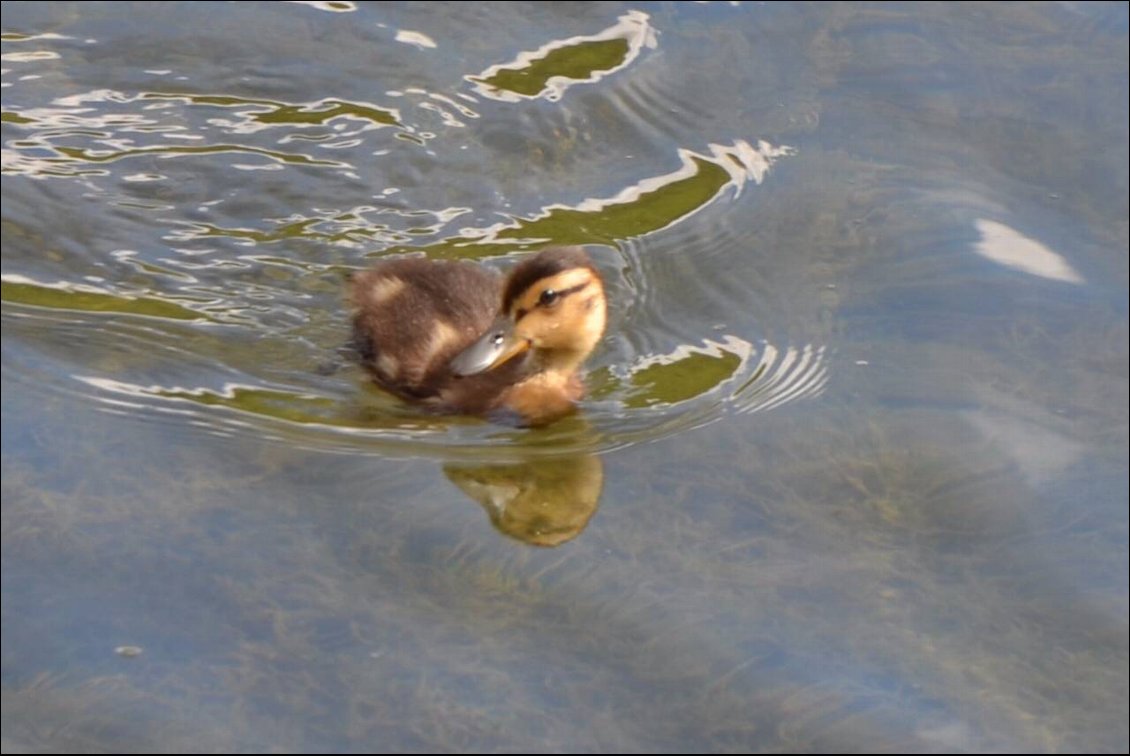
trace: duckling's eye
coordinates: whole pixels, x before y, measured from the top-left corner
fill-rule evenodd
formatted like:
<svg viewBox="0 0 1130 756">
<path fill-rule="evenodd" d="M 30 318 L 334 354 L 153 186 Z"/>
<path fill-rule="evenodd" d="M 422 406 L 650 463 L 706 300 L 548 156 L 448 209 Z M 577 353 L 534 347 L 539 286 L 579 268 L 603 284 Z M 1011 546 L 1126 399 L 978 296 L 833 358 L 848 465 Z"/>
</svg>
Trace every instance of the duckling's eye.
<svg viewBox="0 0 1130 756">
<path fill-rule="evenodd" d="M 539 306 L 548 306 L 553 304 L 559 297 L 559 293 L 552 289 L 545 289 L 540 295 L 538 302 Z"/>
</svg>

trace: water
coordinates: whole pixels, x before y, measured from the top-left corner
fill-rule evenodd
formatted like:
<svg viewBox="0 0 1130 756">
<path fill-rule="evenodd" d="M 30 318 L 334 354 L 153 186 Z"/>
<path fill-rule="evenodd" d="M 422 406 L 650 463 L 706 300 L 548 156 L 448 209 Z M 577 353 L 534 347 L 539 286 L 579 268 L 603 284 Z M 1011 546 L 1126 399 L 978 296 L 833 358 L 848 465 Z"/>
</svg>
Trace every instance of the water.
<svg viewBox="0 0 1130 756">
<path fill-rule="evenodd" d="M 5 4 L 3 23 L 3 742 L 5 750 L 1116 750 L 1127 750 L 1128 19 L 1125 5 L 408 5 L 333 3 L 174 5 Z M 610 289 L 610 331 L 588 365 L 589 394 L 577 416 L 538 431 L 424 414 L 380 393 L 341 352 L 349 330 L 344 277 L 384 256 L 415 251 L 503 267 L 550 242 L 587 244 Z"/>
</svg>

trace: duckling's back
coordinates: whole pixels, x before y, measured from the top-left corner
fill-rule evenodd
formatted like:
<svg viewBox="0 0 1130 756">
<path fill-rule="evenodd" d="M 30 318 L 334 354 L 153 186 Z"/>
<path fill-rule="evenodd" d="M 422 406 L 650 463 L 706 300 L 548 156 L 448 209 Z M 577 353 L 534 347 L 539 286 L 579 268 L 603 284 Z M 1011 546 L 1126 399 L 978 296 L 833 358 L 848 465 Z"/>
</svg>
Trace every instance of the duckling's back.
<svg viewBox="0 0 1130 756">
<path fill-rule="evenodd" d="M 432 261 L 420 258 L 389 260 L 351 278 L 351 297 L 356 313 L 354 319 L 354 342 L 364 362 L 380 386 L 409 399 L 426 399 L 437 395 L 452 379 L 448 365 L 452 358 L 468 346 L 491 325 L 498 308 L 501 286 L 501 278 L 493 271 L 468 262 Z"/>
</svg>

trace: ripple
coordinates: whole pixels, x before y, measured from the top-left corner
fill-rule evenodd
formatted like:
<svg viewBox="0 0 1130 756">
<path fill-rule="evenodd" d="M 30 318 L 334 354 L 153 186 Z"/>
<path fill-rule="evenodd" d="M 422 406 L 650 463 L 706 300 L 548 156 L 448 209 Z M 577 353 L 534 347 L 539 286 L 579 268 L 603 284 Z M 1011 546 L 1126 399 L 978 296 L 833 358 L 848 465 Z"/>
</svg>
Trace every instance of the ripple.
<svg viewBox="0 0 1130 756">
<path fill-rule="evenodd" d="M 126 296 L 106 291 L 90 285 L 65 282 L 40 282 L 14 274 L 3 274 L 0 278 L 0 300 L 6 303 L 41 308 L 74 312 L 107 313 L 127 314 L 152 318 L 192 321 L 221 322 L 217 316 L 195 309 L 172 298 L 151 296 Z"/>
<path fill-rule="evenodd" d="M 395 111 L 386 111 L 360 104 L 331 100 L 301 104 L 287 104 L 227 97 L 143 93 L 133 96 L 115 90 L 103 89 L 57 99 L 52 106 L 5 110 L 4 120 L 24 130 L 23 138 L 6 142 L 3 154 L 3 173 L 41 177 L 87 175 L 93 172 L 88 166 L 115 162 L 125 159 L 151 157 L 165 158 L 209 156 L 230 153 L 255 155 L 280 164 L 348 168 L 349 162 L 250 144 L 223 142 L 195 133 L 170 110 L 142 108 L 142 112 L 102 112 L 102 106 L 134 108 L 139 104 L 152 100 L 183 102 L 193 106 L 250 107 L 237 122 L 211 118 L 212 126 L 221 126 L 228 134 L 245 135 L 282 125 L 297 127 L 323 126 L 336 119 L 350 119 L 362 122 L 359 131 L 398 124 Z M 137 144 L 137 139 L 155 137 L 204 142 L 199 145 Z"/>
<path fill-rule="evenodd" d="M 305 448 L 355 453 L 480 461 L 541 454 L 598 453 L 700 427 L 732 414 L 767 410 L 804 397 L 818 396 L 827 379 L 822 347 L 777 345 L 735 332 L 702 334 L 702 316 L 685 309 L 697 300 L 717 298 L 712 277 L 664 271 L 665 265 L 708 258 L 735 245 L 724 224 L 684 248 L 682 256 L 658 255 L 640 240 L 659 238 L 728 195 L 733 202 L 747 186 L 763 183 L 775 161 L 792 153 L 792 148 L 737 140 L 730 145 L 709 144 L 704 151 L 678 149 L 678 169 L 644 178 L 605 198 L 546 206 L 540 214 L 479 228 L 465 228 L 438 243 L 419 248 L 436 257 L 467 249 L 476 258 L 519 245 L 616 240 L 619 252 L 606 251 L 597 257 L 608 273 L 610 295 L 625 316 L 610 342 L 619 345 L 598 355 L 588 378 L 592 393 L 579 414 L 548 429 L 531 430 L 502 427 L 471 418 L 430 416 L 371 389 L 357 367 L 336 378 L 322 377 L 313 367 L 326 361 L 326 345 L 344 337 L 346 317 L 340 302 L 325 310 L 316 303 L 340 296 L 342 267 L 323 255 L 309 260 L 265 253 L 265 246 L 310 242 L 336 247 L 409 241 L 413 234 L 439 235 L 471 210 L 463 207 L 434 211 L 365 205 L 269 220 L 266 228 L 231 228 L 216 223 L 177 221 L 165 239 L 192 245 L 215 240 L 252 248 L 249 254 L 218 253 L 210 248 L 173 248 L 181 256 L 143 258 L 131 250 L 117 250 L 109 258 L 147 281 L 148 290 L 121 292 L 84 284 L 48 283 L 12 274 L 5 278 L 5 305 L 25 307 L 24 318 L 44 309 L 75 313 L 93 343 L 107 342 L 137 355 L 126 372 L 75 369 L 60 390 L 83 394 L 105 411 L 190 425 L 221 435 L 247 435 Z M 190 330 L 221 322 L 241 326 L 239 337 L 197 339 L 185 354 L 183 337 L 158 329 L 108 327 L 85 313 L 114 317 L 183 321 Z M 200 364 L 210 378 L 197 383 L 159 378 L 184 372 L 184 364 Z M 229 343 L 251 340 L 247 353 L 233 351 Z M 661 292 L 655 282 L 679 287 Z M 398 230 L 389 225 L 390 218 L 404 222 Z"/>
<path fill-rule="evenodd" d="M 50 159 L 44 162 L 56 165 L 60 163 L 74 162 L 85 163 L 101 163 L 114 162 L 122 159 L 147 155 L 166 157 L 213 155 L 225 153 L 241 153 L 264 156 L 284 164 L 330 166 L 342 167 L 346 164 L 335 161 L 313 158 L 305 155 L 279 152 L 241 145 L 231 144 L 215 144 L 196 147 L 161 145 L 151 147 L 117 150 L 90 150 L 78 148 L 58 147 L 57 151 L 65 159 Z"/>
<path fill-rule="evenodd" d="M 232 121 L 213 119 L 212 123 L 225 127 L 231 133 L 253 133 L 262 129 L 283 126 L 321 126 L 339 119 L 345 119 L 360 122 L 364 130 L 393 126 L 403 127 L 397 109 L 383 108 L 372 103 L 351 102 L 332 98 L 328 98 L 306 103 L 287 103 L 268 100 L 225 96 L 159 92 L 149 92 L 139 95 L 139 100 L 177 100 L 193 105 L 230 108 L 237 107 L 250 109 L 237 112 L 240 120 Z"/>
<path fill-rule="evenodd" d="M 304 5 L 322 11 L 335 13 L 354 12 L 358 9 L 356 3 L 348 0 L 288 0 L 295 4 Z"/>
<path fill-rule="evenodd" d="M 0 34 L 0 41 L 7 42 L 21 42 L 41 40 L 69 40 L 74 38 L 56 33 L 46 33 L 28 34 L 13 32 L 4 32 Z"/>
<path fill-rule="evenodd" d="M 434 49 L 436 45 L 435 41 L 430 37 L 420 32 L 402 29 L 397 31 L 395 38 L 396 41 L 423 49 Z"/>
<path fill-rule="evenodd" d="M 80 213 L 63 219 L 74 238 L 64 252 L 43 258 L 44 239 L 6 240 L 3 299 L 6 328 L 56 359 L 58 371 L 45 387 L 81 396 L 106 411 L 318 450 L 482 461 L 508 455 L 598 453 L 698 427 L 732 414 L 765 410 L 820 393 L 827 379 L 823 349 L 749 327 L 748 318 L 715 319 L 709 308 L 741 312 L 759 291 L 743 290 L 720 261 L 742 248 L 725 217 L 795 149 L 753 138 L 673 143 L 668 132 L 651 159 L 626 161 L 587 179 L 601 190 L 569 191 L 526 205 L 521 214 L 491 214 L 493 200 L 466 191 L 458 204 L 428 208 L 418 194 L 438 176 L 477 176 L 489 169 L 490 149 L 441 158 L 440 136 L 479 131 L 462 147 L 476 147 L 485 123 L 505 112 L 532 119 L 535 140 L 561 139 L 583 168 L 582 151 L 600 146 L 593 126 L 564 106 L 544 107 L 582 84 L 619 112 L 677 109 L 678 97 L 639 78 L 637 62 L 657 41 L 648 14 L 632 10 L 602 30 L 553 40 L 471 77 L 457 74 L 452 90 L 394 78 L 371 95 L 333 91 L 282 97 L 273 86 L 250 87 L 240 78 L 192 92 L 174 67 L 148 67 L 140 84 L 89 85 L 43 101 L 22 83 L 5 100 L 4 174 L 61 181 L 23 183 L 17 211 L 31 215 L 46 194 Z M 409 253 L 438 258 L 512 258 L 548 244 L 603 245 L 594 255 L 606 276 L 617 323 L 589 369 L 590 395 L 577 415 L 547 429 L 529 430 L 493 425 L 474 418 L 432 416 L 381 394 L 355 365 L 341 366 L 337 352 L 349 327 L 342 292 L 344 275 L 371 257 Z M 422 31 L 380 26 L 417 50 L 400 53 L 434 61 L 445 50 Z M 552 193 L 557 166 L 546 160 L 540 182 Z M 501 207 L 511 206 L 501 177 L 494 185 Z M 33 334 L 46 323 L 55 333 L 41 345 Z M 609 76 L 636 67 L 608 92 Z M 86 217 L 103 221 L 87 239 Z M 110 208 L 107 220 L 87 208 Z M 515 106 L 494 108 L 477 97 Z M 355 10 L 326 3 L 322 10 Z M 661 251 L 674 242 L 680 255 Z"/>
<path fill-rule="evenodd" d="M 777 146 L 761 139 L 756 146 L 741 138 L 728 145 L 711 143 L 702 152 L 680 147 L 676 152 L 680 166 L 670 173 L 643 178 L 610 197 L 588 198 L 574 205 L 550 204 L 531 216 L 507 219 L 483 228 L 463 228 L 455 235 L 423 247 L 392 247 L 381 254 L 422 251 L 431 257 L 480 259 L 509 253 L 516 249 L 531 249 L 548 244 L 611 244 L 617 241 L 659 232 L 689 219 L 730 190 L 737 198 L 745 185 L 762 183 L 774 164 L 782 158 L 795 154 L 795 150 L 787 145 Z"/>
<path fill-rule="evenodd" d="M 983 257 L 1011 269 L 1052 280 L 1082 285 L 1085 281 L 1063 256 L 1040 243 L 999 222 L 979 218 L 974 224 L 982 239 L 974 246 L 974 251 Z"/>
<path fill-rule="evenodd" d="M 717 339 L 706 339 L 700 344 L 683 344 L 664 354 L 642 356 L 627 367 L 607 370 L 607 374 L 594 376 L 594 399 L 612 397 L 616 404 L 602 408 L 622 423 L 614 435 L 619 445 L 651 441 L 675 433 L 707 425 L 731 413 L 746 413 L 770 410 L 796 400 L 819 397 L 827 385 L 826 348 L 811 345 L 779 347 L 767 342 L 755 345 L 735 335 L 724 335 Z"/>
<path fill-rule="evenodd" d="M 61 57 L 59 54 L 53 51 L 39 50 L 41 51 L 22 51 L 7 53 L 0 55 L 0 61 L 11 63 L 27 63 L 48 60 L 55 60 Z"/>
<path fill-rule="evenodd" d="M 581 453 L 602 453 L 705 426 L 731 414 L 767 411 L 801 399 L 819 397 L 828 381 L 824 347 L 776 347 L 770 344 L 753 345 L 735 336 L 727 336 L 698 345 L 684 345 L 668 354 L 648 356 L 625 368 L 599 368 L 589 375 L 592 397 L 582 403 L 580 413 L 544 429 L 521 429 L 498 426 L 474 418 L 429 415 L 373 391 L 369 399 L 342 385 L 339 392 L 229 381 L 216 388 L 141 383 L 95 375 L 78 374 L 71 376 L 102 409 L 113 413 L 184 421 L 220 435 L 246 435 L 314 450 L 397 456 L 426 456 L 456 460 L 481 461 Z"/>
<path fill-rule="evenodd" d="M 825 361 L 826 347 L 815 347 L 811 345 L 779 349 L 767 343 L 762 351 L 762 360 L 750 378 L 734 390 L 735 405 L 739 412 L 758 412 L 777 408 L 786 403 L 804 398 L 815 398 L 822 394 L 828 382 L 828 372 Z"/>
<path fill-rule="evenodd" d="M 583 83 L 594 83 L 631 65 L 645 47 L 656 47 L 656 34 L 648 22 L 649 16 L 645 13 L 633 10 L 620 17 L 615 25 L 593 35 L 571 37 L 549 42 L 534 51 L 521 53 L 511 62 L 493 65 L 478 75 L 464 77 L 474 84 L 477 93 L 487 98 L 512 103 L 528 99 L 559 100 L 570 87 Z"/>
<path fill-rule="evenodd" d="M 178 227 L 165 237 L 171 241 L 196 241 L 213 238 L 231 239 L 241 245 L 252 246 L 285 243 L 300 239 L 358 248 L 376 246 L 388 247 L 410 243 L 417 237 L 437 234 L 461 216 L 470 212 L 469 208 L 447 208 L 435 211 L 421 210 L 402 210 L 398 208 L 362 205 L 350 208 L 321 211 L 312 216 L 299 214 L 280 219 L 264 219 L 265 229 L 223 227 L 216 224 L 201 222 L 177 222 Z"/>
<path fill-rule="evenodd" d="M 645 77 L 637 76 L 625 80 L 624 85 L 606 94 L 620 111 L 629 116 L 636 127 L 642 134 L 659 136 L 666 140 L 681 134 L 693 133 L 700 128 L 700 118 L 697 114 L 695 104 L 680 98 L 664 81 L 652 81 Z"/>
</svg>

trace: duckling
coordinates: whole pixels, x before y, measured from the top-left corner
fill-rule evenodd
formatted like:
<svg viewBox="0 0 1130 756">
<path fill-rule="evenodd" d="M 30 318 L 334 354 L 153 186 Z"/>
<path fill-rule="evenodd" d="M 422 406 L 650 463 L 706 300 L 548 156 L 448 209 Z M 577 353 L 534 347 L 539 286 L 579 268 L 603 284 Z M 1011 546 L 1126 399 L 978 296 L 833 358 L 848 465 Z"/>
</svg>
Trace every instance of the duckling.
<svg viewBox="0 0 1130 756">
<path fill-rule="evenodd" d="M 416 402 L 442 412 L 482 415 L 513 412 L 525 425 L 542 425 L 571 412 L 584 390 L 578 371 L 603 335 L 606 323 L 606 301 L 603 281 L 583 248 L 573 246 L 548 248 L 516 265 L 505 280 L 492 270 L 466 261 L 431 261 L 420 258 L 397 259 L 381 263 L 351 278 L 354 344 L 377 385 L 406 400 Z"/>
</svg>

